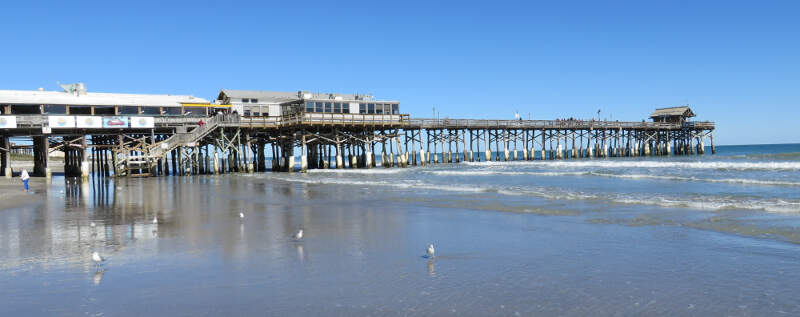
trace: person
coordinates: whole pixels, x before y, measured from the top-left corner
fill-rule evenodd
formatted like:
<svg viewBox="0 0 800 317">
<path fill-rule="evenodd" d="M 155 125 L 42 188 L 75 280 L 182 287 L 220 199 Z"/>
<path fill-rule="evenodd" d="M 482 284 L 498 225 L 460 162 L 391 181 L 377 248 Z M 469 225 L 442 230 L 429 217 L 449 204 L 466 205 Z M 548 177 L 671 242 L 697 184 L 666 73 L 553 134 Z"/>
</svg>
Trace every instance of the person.
<svg viewBox="0 0 800 317">
<path fill-rule="evenodd" d="M 201 118 L 198 123 L 199 127 L 201 127 L 205 124 Z"/>
<path fill-rule="evenodd" d="M 24 186 L 25 192 L 29 192 L 29 175 L 26 169 L 23 169 L 20 176 L 23 182 Z"/>
</svg>

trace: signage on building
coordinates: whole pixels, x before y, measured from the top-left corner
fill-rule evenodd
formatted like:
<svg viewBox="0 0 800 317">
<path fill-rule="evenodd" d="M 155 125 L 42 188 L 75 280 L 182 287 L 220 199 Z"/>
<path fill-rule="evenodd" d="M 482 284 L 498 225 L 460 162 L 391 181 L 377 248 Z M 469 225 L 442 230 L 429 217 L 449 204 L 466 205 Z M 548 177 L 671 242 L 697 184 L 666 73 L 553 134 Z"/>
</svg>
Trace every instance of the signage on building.
<svg viewBox="0 0 800 317">
<path fill-rule="evenodd" d="M 75 117 L 71 116 L 48 116 L 49 127 L 53 129 L 66 128 L 75 128 L 76 126 Z"/>
<path fill-rule="evenodd" d="M 102 117 L 92 116 L 76 116 L 75 119 L 76 123 L 76 127 L 81 128 L 103 128 L 103 121 Z"/>
<path fill-rule="evenodd" d="M 127 128 L 128 126 L 128 117 L 116 116 L 112 116 L 114 117 L 104 117 L 103 120 L 103 127 L 106 128 Z"/>
<path fill-rule="evenodd" d="M 130 127 L 133 128 L 154 128 L 154 118 L 152 117 L 130 117 Z"/>
<path fill-rule="evenodd" d="M 17 127 L 16 120 L 16 116 L 0 116 L 0 129 L 13 129 Z"/>
</svg>

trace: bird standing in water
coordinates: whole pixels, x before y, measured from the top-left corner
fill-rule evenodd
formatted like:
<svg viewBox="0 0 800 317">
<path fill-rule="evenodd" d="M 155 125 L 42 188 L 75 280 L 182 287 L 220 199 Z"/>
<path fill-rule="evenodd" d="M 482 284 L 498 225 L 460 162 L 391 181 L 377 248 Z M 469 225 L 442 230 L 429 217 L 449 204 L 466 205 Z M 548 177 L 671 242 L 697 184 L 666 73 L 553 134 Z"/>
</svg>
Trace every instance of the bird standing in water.
<svg viewBox="0 0 800 317">
<path fill-rule="evenodd" d="M 105 258 L 101 257 L 97 251 L 94 251 L 92 254 L 92 260 L 98 268 L 100 267 L 101 263 L 105 261 Z"/>
<path fill-rule="evenodd" d="M 296 240 L 301 240 L 303 237 L 303 229 L 299 229 L 298 232 L 292 237 Z"/>
<path fill-rule="evenodd" d="M 155 215 L 152 221 L 153 224 L 158 224 L 158 220 L 156 216 Z"/>
<path fill-rule="evenodd" d="M 433 258 L 435 253 L 435 249 L 433 244 L 429 244 L 428 248 L 427 246 L 426 254 L 429 258 Z"/>
<path fill-rule="evenodd" d="M 241 212 L 240 211 L 239 216 L 240 219 L 244 218 L 244 216 L 243 212 Z"/>
</svg>

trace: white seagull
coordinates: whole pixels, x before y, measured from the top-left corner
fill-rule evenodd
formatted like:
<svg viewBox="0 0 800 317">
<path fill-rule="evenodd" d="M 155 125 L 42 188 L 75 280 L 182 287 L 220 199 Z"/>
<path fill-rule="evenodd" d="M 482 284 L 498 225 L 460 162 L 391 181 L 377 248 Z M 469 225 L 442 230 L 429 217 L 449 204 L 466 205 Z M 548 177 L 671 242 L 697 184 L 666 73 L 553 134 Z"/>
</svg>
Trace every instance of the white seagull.
<svg viewBox="0 0 800 317">
<path fill-rule="evenodd" d="M 91 228 L 95 228 L 96 227 L 96 223 L 95 222 L 91 222 L 90 225 Z"/>
<path fill-rule="evenodd" d="M 239 214 L 239 218 L 244 218 L 244 216 L 243 212 L 240 212 Z"/>
<path fill-rule="evenodd" d="M 155 215 L 152 221 L 153 224 L 157 224 L 158 222 L 158 220 L 156 216 Z"/>
<path fill-rule="evenodd" d="M 299 229 L 295 235 L 293 237 L 295 240 L 299 240 L 303 238 L 303 229 Z"/>
<path fill-rule="evenodd" d="M 426 253 L 429 258 L 433 258 L 435 253 L 435 249 L 433 244 L 429 244 L 429 246 L 427 248 Z"/>
<path fill-rule="evenodd" d="M 105 261 L 105 258 L 101 257 L 97 251 L 94 251 L 92 254 L 92 260 L 98 268 L 100 266 L 103 261 Z"/>
</svg>

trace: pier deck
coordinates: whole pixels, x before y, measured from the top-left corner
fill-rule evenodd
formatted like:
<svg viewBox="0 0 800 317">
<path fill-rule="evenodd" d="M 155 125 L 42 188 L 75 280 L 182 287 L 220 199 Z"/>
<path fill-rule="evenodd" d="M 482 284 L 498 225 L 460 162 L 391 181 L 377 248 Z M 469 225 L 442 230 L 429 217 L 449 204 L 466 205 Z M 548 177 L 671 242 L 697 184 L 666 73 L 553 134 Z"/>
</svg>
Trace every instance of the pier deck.
<svg viewBox="0 0 800 317">
<path fill-rule="evenodd" d="M 11 138 L 31 139 L 35 165 L 34 175 L 49 176 L 48 157 L 52 151 L 63 151 L 65 155 L 65 171 L 68 176 L 109 175 L 177 175 L 209 173 L 266 171 L 266 158 L 271 156 L 271 171 L 295 171 L 295 150 L 299 149 L 300 170 L 311 168 L 369 168 L 377 165 L 376 152 L 383 166 L 401 166 L 483 160 L 502 160 L 565 159 L 571 158 L 703 154 L 705 150 L 704 141 L 710 138 L 712 154 L 714 122 L 636 122 L 581 120 L 509 120 L 412 118 L 402 114 L 368 114 L 298 113 L 280 117 L 241 117 L 233 115 L 206 117 L 154 116 L 152 126 L 146 128 L 60 127 L 51 126 L 47 115 L 27 115 L 1 116 L 15 121 L 15 126 L 0 130 L 0 150 L 3 174 L 10 175 L 9 154 Z"/>
</svg>

